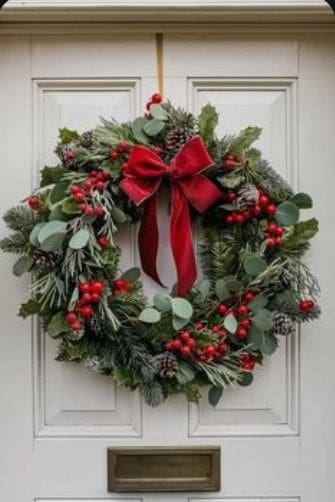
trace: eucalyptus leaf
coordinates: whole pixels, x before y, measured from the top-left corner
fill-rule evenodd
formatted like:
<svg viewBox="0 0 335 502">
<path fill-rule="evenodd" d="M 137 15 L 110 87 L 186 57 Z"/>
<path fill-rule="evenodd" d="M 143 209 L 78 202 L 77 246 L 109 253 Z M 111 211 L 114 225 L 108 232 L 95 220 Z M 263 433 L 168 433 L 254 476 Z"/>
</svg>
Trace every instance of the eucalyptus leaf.
<svg viewBox="0 0 335 502">
<path fill-rule="evenodd" d="M 33 264 L 33 262 L 32 258 L 25 256 L 21 256 L 16 262 L 13 267 L 13 274 L 18 277 L 29 271 L 29 270 Z"/>
<path fill-rule="evenodd" d="M 210 292 L 211 286 L 210 280 L 206 279 L 204 279 L 200 281 L 194 286 L 197 291 L 201 293 L 201 294 L 204 299 L 208 296 Z"/>
<path fill-rule="evenodd" d="M 54 220 L 49 222 L 48 222 L 44 225 L 41 228 L 38 234 L 38 240 L 41 244 L 42 243 L 51 236 L 55 234 L 65 234 L 67 229 L 67 225 L 65 222 L 58 220 Z"/>
<path fill-rule="evenodd" d="M 124 272 L 121 277 L 126 281 L 131 283 L 135 282 L 140 279 L 141 274 L 141 270 L 137 267 L 132 267 Z"/>
<path fill-rule="evenodd" d="M 263 335 L 263 343 L 261 349 L 262 353 L 266 354 L 267 355 L 271 355 L 276 351 L 278 344 L 276 337 L 272 334 L 268 333 Z"/>
<path fill-rule="evenodd" d="M 260 256 L 256 254 L 248 254 L 243 263 L 244 268 L 247 274 L 251 276 L 257 276 L 259 275 L 266 270 L 267 266 L 265 259 Z"/>
<path fill-rule="evenodd" d="M 230 293 L 235 293 L 239 292 L 242 288 L 242 283 L 234 276 L 226 276 L 225 278 L 225 282 L 226 286 Z"/>
<path fill-rule="evenodd" d="M 148 144 L 148 138 L 143 129 L 144 127 L 148 122 L 144 117 L 138 117 L 132 124 L 132 131 L 134 136 L 136 140 L 140 143 Z"/>
<path fill-rule="evenodd" d="M 296 194 L 289 200 L 294 204 L 300 209 L 309 209 L 313 207 L 313 203 L 312 199 L 308 194 L 301 192 Z"/>
<path fill-rule="evenodd" d="M 217 405 L 221 398 L 223 394 L 223 387 L 221 386 L 213 386 L 209 389 L 208 396 L 208 400 L 210 405 L 214 407 Z"/>
<path fill-rule="evenodd" d="M 265 307 L 268 303 L 269 299 L 264 295 L 262 294 L 258 294 L 249 304 L 249 309 L 254 312 L 256 312 L 260 309 Z"/>
<path fill-rule="evenodd" d="M 238 323 L 234 315 L 232 314 L 228 314 L 225 318 L 223 323 L 225 328 L 229 333 L 234 334 L 235 334 L 236 331 L 238 326 Z"/>
<path fill-rule="evenodd" d="M 119 208 L 117 206 L 113 206 L 110 213 L 113 220 L 117 223 L 124 224 L 127 220 L 126 214 Z"/>
<path fill-rule="evenodd" d="M 285 201 L 277 206 L 277 211 L 275 217 L 277 222 L 281 225 L 286 226 L 290 226 L 295 224 L 298 222 L 300 213 L 298 207 L 294 203 L 289 201 Z"/>
<path fill-rule="evenodd" d="M 263 331 L 253 324 L 252 324 L 249 330 L 248 335 L 248 341 L 256 350 L 260 350 L 262 346 L 264 333 L 263 332 Z"/>
<path fill-rule="evenodd" d="M 51 209 L 49 216 L 49 221 L 66 221 L 66 220 L 68 217 L 68 215 L 63 212 L 60 204 L 55 204 Z"/>
<path fill-rule="evenodd" d="M 89 240 L 90 236 L 90 235 L 88 231 L 84 229 L 80 229 L 79 231 L 74 234 L 71 238 L 69 242 L 69 247 L 72 249 L 76 250 L 84 248 L 87 244 Z"/>
<path fill-rule="evenodd" d="M 244 387 L 251 385 L 251 382 L 252 384 L 254 378 L 252 373 L 250 372 L 243 372 L 239 380 L 238 379 L 238 384 L 241 386 L 246 386 Z"/>
<path fill-rule="evenodd" d="M 176 377 L 180 385 L 185 385 L 195 379 L 195 374 L 193 370 L 188 366 L 186 364 L 180 363 L 176 375 Z"/>
<path fill-rule="evenodd" d="M 169 115 L 168 113 L 161 105 L 157 104 L 154 104 L 150 106 L 150 114 L 151 114 L 153 118 L 163 121 L 167 121 L 169 119 Z"/>
<path fill-rule="evenodd" d="M 161 318 L 161 314 L 157 309 L 150 307 L 144 309 L 141 313 L 139 317 L 139 320 L 145 323 L 149 323 L 151 324 L 159 322 Z"/>
<path fill-rule="evenodd" d="M 45 224 L 45 222 L 40 222 L 35 225 L 30 234 L 29 239 L 30 243 L 34 246 L 37 247 L 39 246 L 38 235 L 41 229 Z"/>
<path fill-rule="evenodd" d="M 149 136 L 152 137 L 157 135 L 164 129 L 165 125 L 165 123 L 161 120 L 155 118 L 151 120 L 146 124 L 145 124 L 143 128 L 145 133 Z"/>
<path fill-rule="evenodd" d="M 271 312 L 265 308 L 261 308 L 261 310 L 260 308 L 254 317 L 253 317 L 252 321 L 255 326 L 263 331 L 269 331 L 272 327 L 273 323 L 272 321 Z"/>
<path fill-rule="evenodd" d="M 171 310 L 172 306 L 171 302 L 171 298 L 169 295 L 162 293 L 159 293 L 155 294 L 154 299 L 153 299 L 155 307 L 161 312 L 167 312 Z"/>
<path fill-rule="evenodd" d="M 175 315 L 180 318 L 183 319 L 189 320 L 192 316 L 193 312 L 193 308 L 190 302 L 183 298 L 177 297 L 171 299 L 172 310 Z"/>
<path fill-rule="evenodd" d="M 226 286 L 225 281 L 224 279 L 218 279 L 216 282 L 215 286 L 215 290 L 216 294 L 221 301 L 222 299 L 222 301 L 230 297 L 230 293 Z"/>
<path fill-rule="evenodd" d="M 64 233 L 60 233 L 60 234 L 55 233 L 46 238 L 40 246 L 40 248 L 44 251 L 49 252 L 57 250 L 61 248 L 63 244 L 65 235 Z"/>
<path fill-rule="evenodd" d="M 178 317 L 175 315 L 173 315 L 172 318 L 172 325 L 175 330 L 178 331 L 184 328 L 189 323 L 189 319 L 185 319 Z"/>
</svg>

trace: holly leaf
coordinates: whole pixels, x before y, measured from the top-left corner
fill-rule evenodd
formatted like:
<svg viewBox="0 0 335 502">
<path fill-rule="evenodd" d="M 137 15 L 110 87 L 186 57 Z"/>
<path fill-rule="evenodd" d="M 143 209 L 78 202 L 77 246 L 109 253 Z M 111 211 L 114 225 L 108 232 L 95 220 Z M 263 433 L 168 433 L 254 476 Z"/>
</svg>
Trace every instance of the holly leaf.
<svg viewBox="0 0 335 502">
<path fill-rule="evenodd" d="M 77 131 L 69 129 L 65 127 L 59 129 L 59 134 L 60 142 L 63 144 L 68 144 L 74 142 L 80 138 L 80 136 Z"/>
<path fill-rule="evenodd" d="M 30 299 L 26 302 L 21 304 L 20 308 L 19 313 L 18 315 L 24 319 L 32 315 L 35 315 L 39 313 L 41 307 L 39 302 L 38 302 L 34 299 Z"/>
<path fill-rule="evenodd" d="M 300 209 L 309 209 L 313 207 L 313 203 L 312 199 L 308 194 L 301 192 L 296 194 L 289 200 L 296 206 Z"/>
<path fill-rule="evenodd" d="M 216 110 L 212 105 L 208 103 L 202 108 L 197 120 L 199 133 L 202 138 L 204 142 L 207 146 L 211 146 L 214 141 L 214 132 L 219 120 L 219 116 Z"/>
<path fill-rule="evenodd" d="M 217 405 L 221 398 L 223 394 L 223 387 L 221 386 L 213 386 L 209 389 L 208 396 L 208 400 L 210 405 L 214 407 Z"/>
<path fill-rule="evenodd" d="M 283 226 L 290 226 L 295 224 L 298 222 L 300 213 L 298 207 L 294 203 L 289 201 L 285 201 L 278 205 L 276 214 L 275 218 L 278 223 Z"/>
<path fill-rule="evenodd" d="M 65 168 L 61 166 L 57 166 L 53 167 L 45 166 L 41 171 L 41 179 L 40 186 L 43 187 L 53 184 L 58 183 L 62 178 L 66 170 Z"/>
<path fill-rule="evenodd" d="M 318 226 L 318 221 L 314 218 L 306 221 L 298 222 L 288 234 L 286 235 L 283 246 L 283 250 L 288 249 L 294 249 L 304 245 L 311 239 L 315 236 L 319 229 Z"/>
<path fill-rule="evenodd" d="M 68 215 L 68 214 L 72 214 L 80 212 L 77 207 L 78 205 L 74 199 L 70 198 L 64 201 L 61 206 L 61 211 Z M 55 206 L 58 207 L 60 206 Z"/>
<path fill-rule="evenodd" d="M 252 144 L 259 138 L 262 130 L 258 127 L 249 126 L 240 132 L 232 141 L 229 146 L 229 151 L 237 155 L 241 155 L 245 150 L 249 149 Z"/>
<path fill-rule="evenodd" d="M 157 309 L 150 307 L 144 309 L 141 313 L 139 317 L 139 320 L 145 323 L 153 324 L 159 322 L 161 318 L 161 314 Z"/>
<path fill-rule="evenodd" d="M 56 337 L 62 333 L 70 331 L 69 330 L 69 326 L 66 320 L 63 312 L 58 312 L 60 313 L 55 314 L 51 320 L 48 324 L 46 330 L 49 336 L 54 337 L 52 338 Z"/>
<path fill-rule="evenodd" d="M 245 181 L 245 175 L 238 171 L 237 172 L 233 172 L 217 178 L 217 179 L 222 186 L 229 189 L 233 189 L 237 187 L 243 182 Z"/>
<path fill-rule="evenodd" d="M 70 179 L 65 181 L 62 181 L 56 184 L 52 191 L 50 195 L 50 200 L 51 204 L 54 204 L 61 201 L 67 197 L 67 193 L 66 192 L 69 187 L 71 183 Z"/>
</svg>

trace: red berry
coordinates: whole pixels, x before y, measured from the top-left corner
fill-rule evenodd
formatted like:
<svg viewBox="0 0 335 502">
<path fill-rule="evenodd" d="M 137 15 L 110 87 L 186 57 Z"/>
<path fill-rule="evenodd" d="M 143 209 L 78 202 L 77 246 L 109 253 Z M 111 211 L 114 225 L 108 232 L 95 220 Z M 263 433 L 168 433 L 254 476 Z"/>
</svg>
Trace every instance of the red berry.
<svg viewBox="0 0 335 502">
<path fill-rule="evenodd" d="M 188 347 L 193 348 L 195 348 L 197 344 L 195 339 L 191 337 L 187 342 L 188 343 L 186 343 Z"/>
<path fill-rule="evenodd" d="M 308 312 L 312 311 L 315 307 L 315 302 L 311 300 L 301 300 L 299 304 L 299 309 L 303 312 Z"/>
<path fill-rule="evenodd" d="M 85 198 L 85 196 L 83 192 L 82 191 L 78 192 L 80 191 L 73 193 L 72 195 L 73 199 L 77 202 L 82 202 Z"/>
<path fill-rule="evenodd" d="M 218 333 L 220 330 L 221 329 L 219 325 L 214 325 L 211 327 L 211 331 L 214 333 Z"/>
<path fill-rule="evenodd" d="M 165 343 L 165 348 L 167 351 L 171 351 L 173 350 L 172 345 L 173 342 L 171 340 Z"/>
<path fill-rule="evenodd" d="M 128 163 L 126 162 L 125 161 L 122 165 L 122 169 L 124 170 L 128 168 Z"/>
<path fill-rule="evenodd" d="M 228 192 L 227 191 L 226 197 L 229 202 L 232 202 L 236 200 L 237 196 L 238 195 L 234 192 L 230 192 L 232 191 Z"/>
<path fill-rule="evenodd" d="M 73 325 L 72 324 L 77 321 L 77 315 L 73 312 L 69 312 L 66 316 L 66 320 L 69 324 Z"/>
<path fill-rule="evenodd" d="M 254 357 L 250 354 L 248 353 L 246 353 L 242 355 L 240 359 L 240 364 L 242 368 L 246 371 L 253 371 L 256 362 Z"/>
<path fill-rule="evenodd" d="M 95 209 L 91 206 L 88 204 L 86 204 L 85 210 L 85 214 L 89 216 L 91 216 L 95 214 Z"/>
<path fill-rule="evenodd" d="M 222 355 L 228 352 L 229 348 L 229 345 L 227 343 L 223 342 L 218 345 L 218 349 L 217 349 L 220 354 Z"/>
<path fill-rule="evenodd" d="M 237 307 L 237 313 L 240 315 L 245 315 L 247 313 L 248 309 L 248 307 L 247 306 L 242 304 Z"/>
<path fill-rule="evenodd" d="M 258 202 L 259 206 L 264 207 L 268 205 L 269 203 L 269 199 L 266 195 L 262 194 L 259 197 Z"/>
<path fill-rule="evenodd" d="M 217 312 L 221 315 L 225 315 L 227 313 L 228 309 L 228 308 L 225 304 L 221 303 L 222 304 L 219 304 L 217 308 Z"/>
<path fill-rule="evenodd" d="M 284 229 L 282 227 L 276 226 L 275 234 L 279 237 L 282 237 L 284 233 Z"/>
<path fill-rule="evenodd" d="M 89 296 L 91 296 L 91 302 L 94 303 L 98 303 L 101 299 L 101 298 L 100 294 L 96 293 L 93 293 Z"/>
<path fill-rule="evenodd" d="M 183 357 L 190 357 L 191 355 L 191 348 L 189 346 L 185 345 L 184 345 L 180 348 L 180 352 Z"/>
<path fill-rule="evenodd" d="M 249 210 L 245 211 L 244 210 L 243 214 L 245 221 L 249 220 L 252 216 L 251 211 Z"/>
<path fill-rule="evenodd" d="M 256 216 L 260 214 L 261 212 L 261 207 L 259 205 L 255 205 L 252 209 L 251 211 L 254 216 Z"/>
<path fill-rule="evenodd" d="M 85 304 L 91 303 L 92 299 L 91 294 L 89 293 L 84 293 L 81 298 L 82 303 L 87 303 Z"/>
<path fill-rule="evenodd" d="M 92 180 L 89 179 L 87 180 L 83 183 L 83 188 L 88 191 L 89 191 L 93 188 L 94 182 L 93 184 Z"/>
<path fill-rule="evenodd" d="M 78 207 L 77 205 L 79 212 L 80 210 L 83 214 L 84 213 L 86 208 L 86 204 L 84 203 L 80 203 L 79 205 L 78 203 Z"/>
<path fill-rule="evenodd" d="M 116 151 L 113 151 L 113 150 L 109 152 L 109 156 L 110 160 L 114 161 L 114 160 L 118 159 L 119 155 L 120 154 Z"/>
<path fill-rule="evenodd" d="M 223 339 L 227 337 L 228 336 L 228 332 L 226 330 L 222 329 L 220 329 L 217 333 L 217 337 Z"/>
<path fill-rule="evenodd" d="M 187 344 L 189 340 L 191 337 L 190 333 L 187 331 L 181 331 L 179 334 L 179 338 L 183 343 Z"/>
<path fill-rule="evenodd" d="M 77 185 L 72 185 L 70 189 L 71 194 L 76 194 L 74 193 L 80 192 L 82 191 L 81 187 L 80 187 Z"/>
<path fill-rule="evenodd" d="M 241 327 L 239 327 L 236 333 L 237 338 L 240 338 L 238 339 L 243 340 L 247 338 L 248 336 L 248 332 L 245 328 Z"/>
<path fill-rule="evenodd" d="M 28 202 L 29 207 L 34 210 L 36 210 L 38 209 L 40 205 L 40 201 L 38 197 L 29 197 Z"/>
<path fill-rule="evenodd" d="M 273 204 L 269 204 L 265 207 L 265 211 L 268 215 L 273 216 L 276 214 L 277 210 L 276 206 Z"/>
<path fill-rule="evenodd" d="M 275 245 L 275 239 L 271 238 L 267 238 L 266 241 L 265 241 L 268 247 L 274 247 Z"/>
<path fill-rule="evenodd" d="M 213 357 L 216 351 L 216 349 L 214 345 L 208 345 L 205 347 L 205 351 L 208 356 Z"/>
<path fill-rule="evenodd" d="M 97 181 L 96 184 L 96 189 L 100 191 L 103 191 L 105 187 L 105 182 L 103 181 Z"/>
<path fill-rule="evenodd" d="M 234 219 L 233 215 L 229 215 L 231 214 L 227 215 L 226 220 L 227 224 L 231 224 L 234 223 Z"/>
<path fill-rule="evenodd" d="M 80 292 L 84 294 L 85 293 L 89 293 L 91 289 L 91 288 L 90 284 L 86 282 L 87 283 L 83 283 L 79 285 L 79 288 Z"/>
<path fill-rule="evenodd" d="M 240 321 L 240 326 L 247 329 L 249 328 L 251 323 L 250 319 L 244 319 Z"/>
<path fill-rule="evenodd" d="M 277 225 L 273 223 L 269 223 L 267 227 L 268 232 L 272 233 L 272 234 L 276 233 L 277 227 Z"/>
<path fill-rule="evenodd" d="M 128 282 L 123 279 L 118 279 L 114 281 L 113 286 L 114 291 L 120 293 L 125 293 L 129 291 L 129 286 Z"/>
<path fill-rule="evenodd" d="M 68 161 L 74 160 L 75 159 L 75 155 L 73 151 L 69 150 L 65 151 L 63 155 L 65 160 Z"/>
<path fill-rule="evenodd" d="M 91 306 L 84 306 L 80 308 L 80 312 L 83 317 L 88 318 L 92 316 L 93 312 L 93 310 Z"/>
<path fill-rule="evenodd" d="M 275 241 L 275 245 L 278 246 L 282 245 L 284 241 L 283 240 L 281 237 L 277 237 L 273 240 Z"/>
<path fill-rule="evenodd" d="M 123 152 L 127 151 L 128 149 L 128 144 L 126 143 L 120 143 L 118 146 L 118 151 L 122 153 Z"/>
<path fill-rule="evenodd" d="M 72 330 L 75 331 L 79 331 L 81 329 L 81 325 L 80 322 L 77 321 L 71 324 L 71 326 Z"/>
<path fill-rule="evenodd" d="M 199 322 L 195 324 L 195 329 L 200 330 L 201 330 L 205 327 L 204 323 L 200 322 Z"/>
<path fill-rule="evenodd" d="M 156 94 L 153 94 L 151 98 L 151 102 L 155 104 L 158 104 L 162 102 L 162 98 L 160 94 L 158 93 L 154 93 Z"/>
<path fill-rule="evenodd" d="M 244 300 L 247 302 L 251 302 L 254 298 L 255 296 L 253 292 L 250 291 L 246 292 L 243 296 Z"/>
<path fill-rule="evenodd" d="M 103 207 L 96 207 L 94 210 L 95 215 L 97 215 L 99 217 L 103 217 L 105 215 L 105 211 Z"/>
<path fill-rule="evenodd" d="M 234 217 L 234 221 L 238 224 L 243 224 L 245 220 L 245 218 L 242 213 L 237 213 Z"/>
<path fill-rule="evenodd" d="M 100 281 L 98 280 L 91 282 L 90 289 L 91 293 L 94 293 L 101 294 L 104 288 L 104 284 Z"/>
<path fill-rule="evenodd" d="M 181 349 L 182 345 L 181 341 L 178 339 L 176 339 L 171 342 L 171 344 L 172 350 L 177 351 Z"/>
<path fill-rule="evenodd" d="M 107 247 L 109 244 L 109 238 L 106 236 L 102 236 L 100 237 L 99 237 L 97 241 L 100 246 L 103 247 Z"/>
</svg>

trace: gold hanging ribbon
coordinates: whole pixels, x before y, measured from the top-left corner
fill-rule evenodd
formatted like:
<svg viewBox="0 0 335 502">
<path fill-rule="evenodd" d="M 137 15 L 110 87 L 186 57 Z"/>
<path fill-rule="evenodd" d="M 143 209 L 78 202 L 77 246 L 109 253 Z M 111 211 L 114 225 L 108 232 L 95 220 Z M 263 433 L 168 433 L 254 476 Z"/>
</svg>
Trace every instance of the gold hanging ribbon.
<svg viewBox="0 0 335 502">
<path fill-rule="evenodd" d="M 156 59 L 157 71 L 158 87 L 158 91 L 161 95 L 163 98 L 164 94 L 164 48 L 163 43 L 164 45 L 163 33 L 156 33 L 155 35 L 156 49 Z"/>
</svg>

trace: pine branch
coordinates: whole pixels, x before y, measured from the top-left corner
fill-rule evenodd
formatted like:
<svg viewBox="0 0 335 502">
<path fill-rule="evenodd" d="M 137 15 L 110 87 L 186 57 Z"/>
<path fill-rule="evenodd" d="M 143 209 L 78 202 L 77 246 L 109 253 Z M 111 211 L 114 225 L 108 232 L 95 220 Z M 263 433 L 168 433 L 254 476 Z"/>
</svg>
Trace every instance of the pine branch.
<svg viewBox="0 0 335 502">
<path fill-rule="evenodd" d="M 22 205 L 11 208 L 7 211 L 3 217 L 4 220 L 9 229 L 16 231 L 23 231 L 28 235 L 38 220 L 33 210 L 23 205 Z"/>
<path fill-rule="evenodd" d="M 27 251 L 27 247 L 29 243 L 29 233 L 27 237 L 26 233 L 18 232 L 13 234 L 0 240 L 0 249 L 4 252 L 12 253 L 23 254 Z"/>
</svg>

